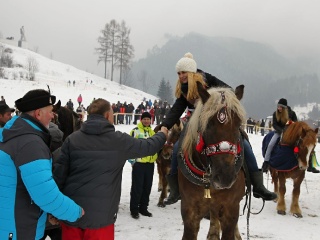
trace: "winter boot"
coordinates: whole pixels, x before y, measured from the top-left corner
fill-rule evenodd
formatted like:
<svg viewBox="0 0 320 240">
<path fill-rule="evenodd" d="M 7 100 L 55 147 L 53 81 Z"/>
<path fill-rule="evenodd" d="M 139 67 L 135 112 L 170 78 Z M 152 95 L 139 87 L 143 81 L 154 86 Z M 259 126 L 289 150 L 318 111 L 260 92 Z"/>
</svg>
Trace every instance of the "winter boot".
<svg viewBox="0 0 320 240">
<path fill-rule="evenodd" d="M 167 175 L 166 178 L 168 182 L 170 189 L 170 194 L 169 196 L 164 202 L 165 205 L 170 205 L 176 203 L 180 198 L 179 188 L 178 181 L 178 175 L 176 174 L 172 174 L 174 175 Z"/>
<path fill-rule="evenodd" d="M 256 198 L 261 198 L 264 200 L 268 201 L 273 200 L 277 198 L 277 196 L 274 192 L 270 192 L 268 189 L 267 190 L 263 184 L 263 172 L 260 170 L 256 172 L 250 172 L 250 177 L 253 188 L 253 196 Z"/>
</svg>

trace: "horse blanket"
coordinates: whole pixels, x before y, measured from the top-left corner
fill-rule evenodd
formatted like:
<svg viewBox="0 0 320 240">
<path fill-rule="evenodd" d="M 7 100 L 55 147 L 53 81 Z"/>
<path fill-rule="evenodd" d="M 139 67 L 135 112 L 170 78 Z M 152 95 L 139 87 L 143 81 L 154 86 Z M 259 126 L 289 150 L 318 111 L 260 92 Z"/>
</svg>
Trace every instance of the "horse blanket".
<svg viewBox="0 0 320 240">
<path fill-rule="evenodd" d="M 295 147 L 282 144 L 280 144 L 280 139 L 279 137 L 271 153 L 271 156 L 269 161 L 269 165 L 273 168 L 279 171 L 289 171 L 294 169 L 298 166 L 298 162 L 294 153 L 294 148 Z M 274 131 L 270 131 L 264 138 L 262 144 L 262 152 L 264 158 L 265 156 L 266 150 L 269 143 L 271 139 L 274 134 Z"/>
</svg>

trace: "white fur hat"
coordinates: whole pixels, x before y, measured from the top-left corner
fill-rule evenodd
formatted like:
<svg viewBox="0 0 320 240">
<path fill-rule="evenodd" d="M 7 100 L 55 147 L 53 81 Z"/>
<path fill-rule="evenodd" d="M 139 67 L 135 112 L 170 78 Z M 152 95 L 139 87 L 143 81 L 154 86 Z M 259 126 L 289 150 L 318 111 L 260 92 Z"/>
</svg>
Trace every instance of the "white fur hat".
<svg viewBox="0 0 320 240">
<path fill-rule="evenodd" d="M 197 65 L 193 58 L 193 55 L 189 52 L 185 54 L 184 57 L 179 60 L 176 65 L 176 71 L 179 72 L 183 71 L 184 72 L 189 72 L 196 73 L 197 71 Z"/>
</svg>

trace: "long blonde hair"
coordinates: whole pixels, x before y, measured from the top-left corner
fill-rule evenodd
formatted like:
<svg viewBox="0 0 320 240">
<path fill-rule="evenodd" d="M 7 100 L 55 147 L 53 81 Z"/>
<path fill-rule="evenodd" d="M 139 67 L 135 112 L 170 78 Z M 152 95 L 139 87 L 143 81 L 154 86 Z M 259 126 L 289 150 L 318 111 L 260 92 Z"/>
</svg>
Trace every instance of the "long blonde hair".
<svg viewBox="0 0 320 240">
<path fill-rule="evenodd" d="M 204 87 L 207 87 L 207 85 L 205 82 L 201 73 L 195 73 L 189 72 L 187 73 L 188 79 L 188 92 L 186 97 L 187 101 L 195 100 L 199 98 L 199 95 L 197 87 L 196 82 L 200 82 Z M 182 92 L 181 87 L 181 83 L 179 79 L 178 78 L 176 86 L 175 95 L 176 98 L 180 98 L 183 93 Z"/>
</svg>

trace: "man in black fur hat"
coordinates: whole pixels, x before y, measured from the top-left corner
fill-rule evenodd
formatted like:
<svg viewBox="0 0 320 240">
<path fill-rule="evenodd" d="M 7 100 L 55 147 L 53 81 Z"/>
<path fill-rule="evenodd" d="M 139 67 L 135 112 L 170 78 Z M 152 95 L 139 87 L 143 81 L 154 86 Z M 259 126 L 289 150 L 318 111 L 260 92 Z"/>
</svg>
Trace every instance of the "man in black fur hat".
<svg viewBox="0 0 320 240">
<path fill-rule="evenodd" d="M 2 221 L 0 233 L 0 239 L 39 239 L 43 236 L 47 214 L 50 213 L 57 218 L 73 222 L 79 219 L 84 213 L 83 209 L 72 200 L 61 193 L 52 177 L 51 156 L 49 148 L 50 143 L 49 124 L 53 117 L 52 106 L 55 102 L 56 98 L 47 91 L 41 89 L 30 91 L 15 102 L 16 107 L 22 112 L 20 116 L 14 116 L 11 120 L 6 123 L 5 127 L 0 129 L 0 163 L 1 167 L 0 176 L 0 199 L 8 199 L 5 201 L 0 201 L 0 216 L 5 216 L 6 221 Z"/>
</svg>

